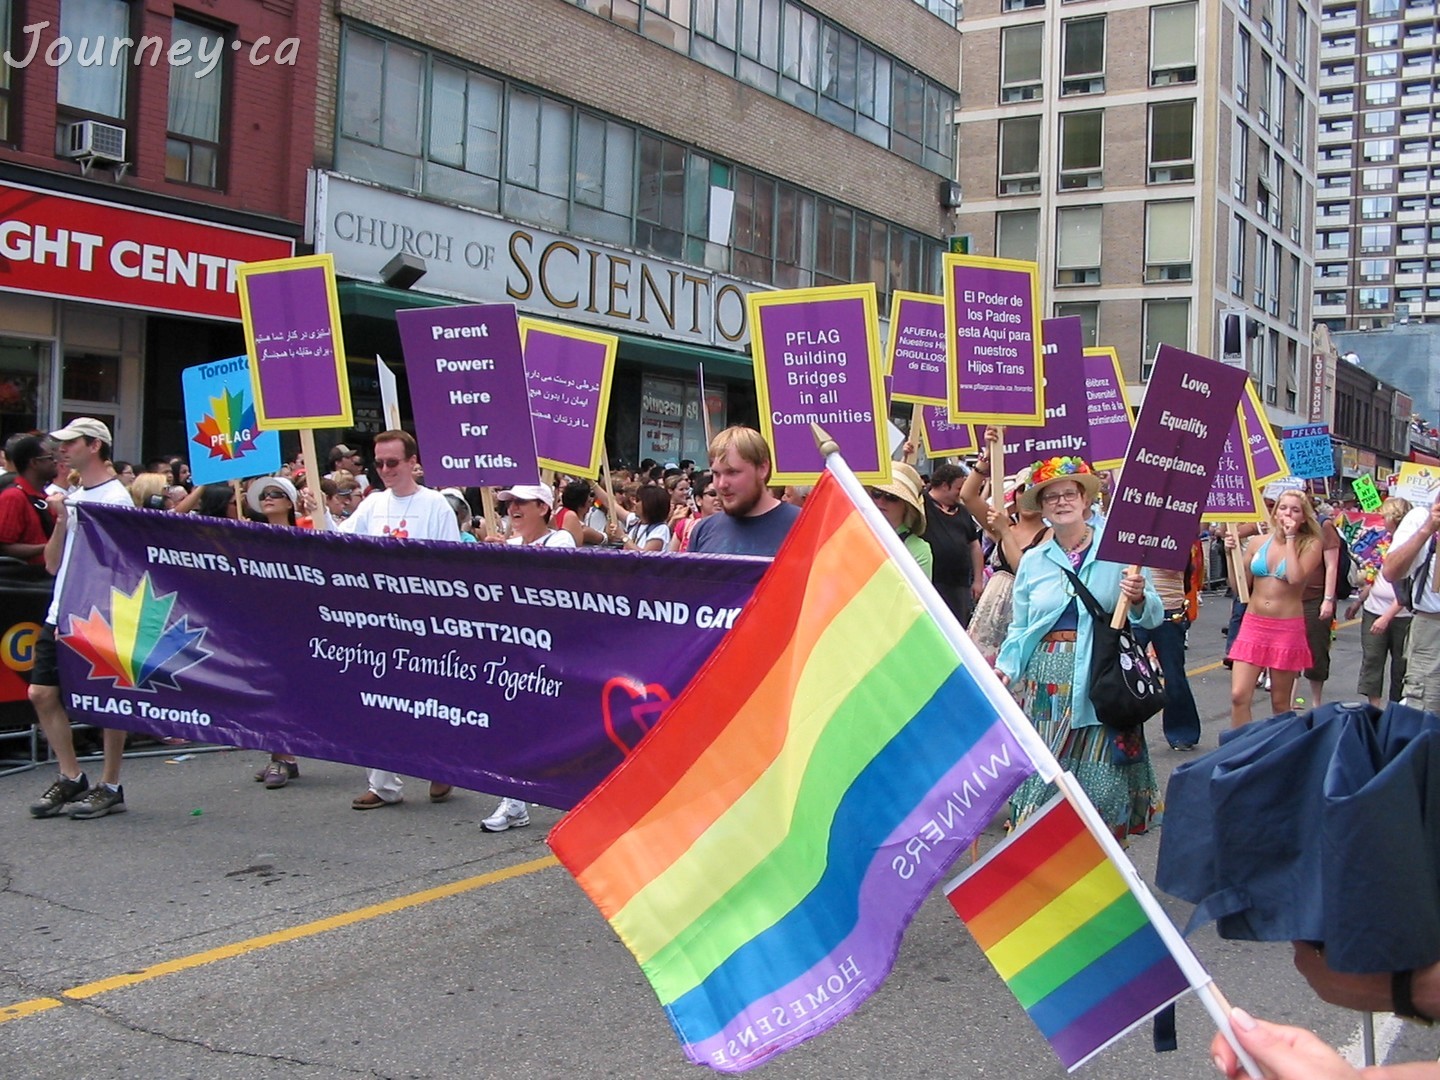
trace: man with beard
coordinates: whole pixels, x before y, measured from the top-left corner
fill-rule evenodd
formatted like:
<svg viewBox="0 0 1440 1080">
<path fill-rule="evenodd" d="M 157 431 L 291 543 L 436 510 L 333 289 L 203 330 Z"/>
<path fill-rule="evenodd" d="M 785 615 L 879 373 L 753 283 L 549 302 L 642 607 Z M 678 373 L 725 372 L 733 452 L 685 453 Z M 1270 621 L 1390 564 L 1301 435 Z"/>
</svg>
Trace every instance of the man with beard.
<svg viewBox="0 0 1440 1080">
<path fill-rule="evenodd" d="M 737 425 L 727 428 L 713 437 L 708 449 L 712 472 L 712 485 L 718 493 L 724 513 L 711 515 L 697 522 L 693 529 L 689 551 L 695 553 L 713 553 L 774 557 L 800 511 L 796 505 L 779 500 L 767 487 L 772 468 L 770 450 L 759 430 Z"/>
</svg>

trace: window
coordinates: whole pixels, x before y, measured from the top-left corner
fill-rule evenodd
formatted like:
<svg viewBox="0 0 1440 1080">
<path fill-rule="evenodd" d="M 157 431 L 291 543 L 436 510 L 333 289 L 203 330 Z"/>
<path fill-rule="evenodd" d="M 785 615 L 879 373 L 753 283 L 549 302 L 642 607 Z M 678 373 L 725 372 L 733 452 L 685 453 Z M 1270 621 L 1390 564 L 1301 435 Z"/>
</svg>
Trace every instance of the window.
<svg viewBox="0 0 1440 1080">
<path fill-rule="evenodd" d="M 1317 280 L 1332 282 L 1344 282 L 1348 275 L 1348 264 L 1343 262 L 1325 263 L 1317 264 L 1316 271 Z"/>
<path fill-rule="evenodd" d="M 683 256 L 683 239 L 686 223 L 685 195 L 687 174 L 685 147 L 643 132 L 638 137 L 636 200 L 636 242 L 642 247 L 678 258 Z M 773 182 L 756 178 L 751 205 L 746 207 L 753 235 L 763 225 L 764 239 L 752 248 L 741 243 L 740 224 L 742 199 L 737 170 L 735 206 L 736 248 L 771 255 L 770 223 L 774 212 Z M 761 280 L 770 280 L 768 264 Z"/>
<path fill-rule="evenodd" d="M 854 113 L 857 103 L 857 62 L 859 43 L 857 38 L 828 23 L 823 28 L 820 58 L 820 93 L 819 116 L 849 130 L 854 127 Z"/>
<path fill-rule="evenodd" d="M 1296 170 L 1292 175 L 1292 221 L 1290 231 L 1291 240 L 1298 243 L 1304 230 L 1305 207 L 1314 200 L 1307 196 L 1305 180 L 1301 174 Z"/>
<path fill-rule="evenodd" d="M 1357 295 L 1359 309 L 1366 311 L 1387 310 L 1390 305 L 1391 288 L 1386 287 L 1359 288 Z"/>
<path fill-rule="evenodd" d="M 774 245 L 775 186 L 773 181 L 745 170 L 736 169 L 733 180 L 735 196 L 734 211 L 734 254 L 732 270 L 736 273 L 763 281 L 771 280 Z M 822 216 L 817 226 L 823 239 L 818 240 L 817 249 L 823 249 L 827 242 L 833 244 L 834 210 L 829 216 Z M 817 269 L 834 269 L 834 247 L 824 256 L 817 250 Z"/>
<path fill-rule="evenodd" d="M 353 176 L 412 192 L 420 188 L 419 168 L 422 139 L 424 57 L 418 50 L 347 28 L 342 45 L 341 112 L 336 152 L 336 168 Z"/>
<path fill-rule="evenodd" d="M 1037 115 L 1001 120 L 999 126 L 999 159 L 1000 163 L 999 194 L 1006 195 L 1033 193 L 1040 191 L 1040 175 L 1039 166 L 1041 118 Z"/>
<path fill-rule="evenodd" d="M 1234 197 L 1244 203 L 1248 185 L 1248 163 L 1249 129 L 1243 122 L 1237 121 L 1231 149 L 1232 186 Z"/>
<path fill-rule="evenodd" d="M 172 50 L 178 42 L 188 42 L 187 63 L 170 66 L 169 78 L 165 179 L 208 187 L 218 187 L 221 155 L 220 141 L 225 63 L 226 35 L 221 31 L 201 26 L 176 17 L 172 22 Z"/>
<path fill-rule="evenodd" d="M 1038 261 L 1039 209 L 996 213 L 996 239 L 995 252 L 997 257 L 1025 261 Z"/>
<path fill-rule="evenodd" d="M 1398 122 L 1398 113 L 1394 110 L 1375 110 L 1364 113 L 1364 131 L 1368 134 L 1381 134 L 1394 132 Z"/>
<path fill-rule="evenodd" d="M 1399 98 L 1399 83 L 1392 81 L 1380 81 L 1366 84 L 1364 88 L 1365 103 L 1369 106 L 1378 106 L 1393 105 Z"/>
<path fill-rule="evenodd" d="M 1288 84 L 1286 78 L 1277 65 L 1274 69 L 1273 80 L 1270 84 L 1271 91 L 1270 102 L 1271 129 L 1277 140 L 1283 143 L 1285 135 L 1287 89 Z"/>
<path fill-rule="evenodd" d="M 1063 24 L 1062 96 L 1084 94 L 1103 93 L 1105 88 L 1105 16 L 1065 20 Z"/>
<path fill-rule="evenodd" d="M 1098 319 L 1100 303 L 1096 301 L 1082 302 L 1054 303 L 1054 318 L 1077 317 L 1081 319 L 1081 333 L 1082 347 L 1093 348 L 1098 346 Z"/>
<path fill-rule="evenodd" d="M 776 92 L 777 84 L 780 14 L 779 0 L 744 0 L 738 7 L 739 37 L 736 76 L 740 80 L 772 94 Z"/>
<path fill-rule="evenodd" d="M 1377 21 L 1396 18 L 1400 15 L 1403 0 L 1368 0 L 1367 8 L 1369 19 Z"/>
<path fill-rule="evenodd" d="M 1361 199 L 1361 217 L 1365 220 L 1387 219 L 1393 211 L 1393 198 L 1388 197 L 1369 197 Z"/>
<path fill-rule="evenodd" d="M 1248 107 L 1250 86 L 1251 35 L 1242 28 L 1238 33 L 1237 47 L 1234 59 L 1235 71 L 1235 95 L 1237 103 L 1242 107 Z"/>
<path fill-rule="evenodd" d="M 1192 251 L 1193 201 L 1186 200 L 1170 202 L 1151 202 L 1146 205 L 1145 276 L 1146 282 L 1177 281 L 1188 281 L 1192 279 Z"/>
<path fill-rule="evenodd" d="M 1317 243 L 1319 248 L 1328 252 L 1339 253 L 1348 251 L 1349 245 L 1349 231 L 1345 229 L 1336 229 L 1334 230 L 1321 230 L 1317 232 Z"/>
<path fill-rule="evenodd" d="M 1262 234 L 1256 236 L 1253 284 L 1253 302 L 1255 307 L 1263 310 L 1265 306 L 1265 293 L 1267 278 L 1269 248 Z"/>
<path fill-rule="evenodd" d="M 1391 261 L 1387 259 L 1365 259 L 1360 261 L 1360 280 L 1369 281 L 1386 280 L 1390 275 Z"/>
<path fill-rule="evenodd" d="M 571 216 L 575 231 L 583 235 L 627 245 L 631 242 L 635 168 L 635 131 L 627 126 L 582 112 L 578 117 L 576 135 L 574 205 Z M 436 64 L 437 75 L 442 65 Z"/>
<path fill-rule="evenodd" d="M 573 113 L 571 107 L 557 100 L 512 89 L 507 104 L 507 135 L 505 159 L 505 189 L 502 209 L 508 214 L 527 220 L 562 228 L 566 227 L 570 186 Z M 640 240 L 641 246 L 651 246 L 650 240 Z M 679 255 L 678 247 L 665 254 Z M 644 204 L 639 209 L 643 217 Z"/>
<path fill-rule="evenodd" d="M 816 285 L 838 284 L 851 280 L 851 270 L 854 251 L 852 214 L 848 209 L 827 205 L 820 208 L 817 228 Z"/>
<path fill-rule="evenodd" d="M 432 64 L 428 126 L 428 149 L 424 166 L 423 188 L 431 194 L 494 211 L 499 209 L 501 128 L 503 85 L 497 81 L 437 60 Z M 602 158 L 597 162 L 588 158 L 589 145 L 577 147 L 577 186 L 603 182 L 603 121 L 585 116 L 582 120 L 582 140 L 586 134 L 593 135 L 598 124 Z M 630 197 L 628 191 L 624 200 L 625 228 L 622 242 L 629 242 Z M 613 238 L 609 229 L 586 233 L 600 239 Z"/>
<path fill-rule="evenodd" d="M 1360 249 L 1361 253 L 1387 252 L 1391 249 L 1393 238 L 1393 226 L 1388 225 L 1369 225 L 1361 227 Z"/>
<path fill-rule="evenodd" d="M 1004 11 L 1010 11 L 1027 10 L 1045 7 L 1045 0 L 1003 0 L 1002 7 Z"/>
<path fill-rule="evenodd" d="M 1142 359 L 1142 380 L 1148 380 L 1158 348 L 1162 343 L 1183 349 L 1189 349 L 1190 303 L 1188 299 L 1145 300 L 1143 306 L 1144 340 Z"/>
<path fill-rule="evenodd" d="M 1323 307 L 1343 307 L 1345 303 L 1345 290 L 1325 290 L 1316 294 L 1316 304 Z"/>
<path fill-rule="evenodd" d="M 1103 187 L 1102 161 L 1103 139 L 1103 110 L 1061 113 L 1060 122 L 1061 135 L 1059 187 L 1063 190 Z"/>
<path fill-rule="evenodd" d="M 1408 224 L 1399 226 L 1397 237 L 1397 245 L 1402 247 L 1425 244 L 1426 232 L 1424 224 Z"/>
<path fill-rule="evenodd" d="M 1101 258 L 1102 210 L 1100 206 L 1062 207 L 1057 213 L 1057 285 L 1095 285 L 1101 283 Z"/>
<path fill-rule="evenodd" d="M 1197 3 L 1182 3 L 1153 8 L 1151 14 L 1150 71 L 1150 86 L 1160 86 L 1195 82 L 1197 71 L 1196 46 Z"/>
<path fill-rule="evenodd" d="M 1396 152 L 1396 143 L 1394 139 L 1374 139 L 1364 141 L 1362 145 L 1362 157 L 1365 162 L 1380 162 L 1392 160 Z"/>
<path fill-rule="evenodd" d="M 1194 177 L 1193 128 L 1194 101 L 1154 103 L 1150 108 L 1149 183 L 1163 183 L 1192 181 Z"/>
<path fill-rule="evenodd" d="M 788 1 L 784 7 L 779 97 L 810 111 L 817 110 L 820 22 L 818 16 Z M 873 51 L 866 49 L 871 67 L 870 75 L 873 79 Z M 881 144 L 888 141 L 888 130 Z M 888 107 L 885 116 L 888 129 Z M 886 83 L 887 93 L 889 80 L 887 74 Z"/>
<path fill-rule="evenodd" d="M 1296 33 L 1293 64 L 1298 74 L 1303 81 L 1305 79 L 1308 59 L 1308 47 L 1310 34 L 1309 21 L 1303 3 L 1296 8 Z"/>
<path fill-rule="evenodd" d="M 1396 46 L 1400 39 L 1400 27 L 1397 22 L 1385 25 L 1371 26 L 1367 28 L 1367 42 L 1372 48 L 1383 49 Z"/>
<path fill-rule="evenodd" d="M 1006 28 L 1002 31 L 1002 46 L 1000 102 L 1010 102 L 1031 100 L 1042 96 L 1042 66 L 1043 24 L 1036 23 Z"/>
<path fill-rule="evenodd" d="M 1244 296 L 1244 276 L 1246 249 L 1246 222 L 1237 214 L 1233 214 L 1230 221 L 1229 240 L 1229 262 L 1230 292 L 1236 296 Z"/>
<path fill-rule="evenodd" d="M 1366 55 L 1365 62 L 1366 75 L 1373 78 L 1393 76 L 1399 72 L 1400 66 L 1400 60 L 1398 52 L 1385 52 Z"/>
<path fill-rule="evenodd" d="M 1282 256 L 1281 247 L 1279 241 L 1272 241 L 1266 300 L 1266 308 L 1272 316 L 1279 316 L 1281 286 Z"/>
<path fill-rule="evenodd" d="M 1392 168 L 1367 168 L 1362 171 L 1362 188 L 1369 191 L 1380 190 L 1387 190 L 1393 186 L 1395 173 Z"/>
<path fill-rule="evenodd" d="M 82 47 L 72 50 L 64 63 L 58 66 L 57 101 L 63 110 L 114 120 L 124 120 L 127 115 L 127 71 L 131 64 L 130 45 L 125 45 L 117 50 L 103 49 L 103 62 L 95 62 L 97 57 Z M 130 5 L 123 0 L 65 0 L 61 3 L 59 37 L 71 42 L 100 43 L 117 43 L 129 39 Z"/>
</svg>

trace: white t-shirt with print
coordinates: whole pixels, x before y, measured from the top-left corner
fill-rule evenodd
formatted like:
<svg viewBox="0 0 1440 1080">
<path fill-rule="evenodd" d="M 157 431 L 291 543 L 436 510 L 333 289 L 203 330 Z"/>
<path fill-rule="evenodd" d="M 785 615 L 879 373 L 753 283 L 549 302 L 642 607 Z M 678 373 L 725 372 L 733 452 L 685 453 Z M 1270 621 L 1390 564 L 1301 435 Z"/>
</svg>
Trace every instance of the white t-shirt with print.
<svg viewBox="0 0 1440 1080">
<path fill-rule="evenodd" d="M 135 505 L 128 491 L 118 478 L 113 478 L 91 488 L 80 488 L 68 495 L 65 501 L 68 514 L 67 531 L 64 539 L 62 557 L 55 581 L 52 602 L 45 617 L 48 624 L 58 626 L 59 600 L 71 557 L 76 529 L 76 515 L 69 508 L 82 504 L 106 504 L 123 506 L 134 509 Z"/>
<path fill-rule="evenodd" d="M 358 535 L 460 542 L 460 532 L 455 512 L 443 495 L 432 489 L 421 487 L 408 496 L 396 496 L 388 490 L 367 496 L 349 517 L 339 524 L 338 531 Z"/>
</svg>

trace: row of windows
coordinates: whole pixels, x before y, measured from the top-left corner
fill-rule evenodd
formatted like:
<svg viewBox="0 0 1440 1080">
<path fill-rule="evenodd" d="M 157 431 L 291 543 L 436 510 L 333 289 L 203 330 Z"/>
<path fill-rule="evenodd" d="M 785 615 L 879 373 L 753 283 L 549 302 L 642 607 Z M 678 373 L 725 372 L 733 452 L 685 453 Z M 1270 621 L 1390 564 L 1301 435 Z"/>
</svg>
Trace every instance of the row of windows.
<svg viewBox="0 0 1440 1080">
<path fill-rule="evenodd" d="M 1240 27 L 1237 31 L 1237 48 L 1234 60 L 1235 70 L 1235 98 L 1237 105 L 1248 110 L 1258 131 L 1268 132 L 1283 146 L 1286 139 L 1288 103 L 1293 102 L 1293 122 L 1290 126 L 1292 141 L 1291 148 L 1297 159 L 1304 156 L 1307 113 L 1303 84 L 1297 83 L 1292 87 L 1283 70 L 1265 49 L 1259 49 L 1260 89 L 1253 102 L 1251 93 L 1252 37 L 1246 29 Z"/>
<path fill-rule="evenodd" d="M 1360 220 L 1381 221 L 1391 219 L 1398 213 L 1422 213 L 1428 210 L 1440 211 L 1440 194 L 1428 195 L 1422 193 L 1398 197 L 1389 195 L 1379 196 L 1365 196 L 1360 199 Z M 1353 204 L 1351 200 L 1334 202 L 1322 202 L 1317 207 L 1317 222 L 1323 226 L 1328 219 L 1348 218 Z"/>
<path fill-rule="evenodd" d="M 169 41 L 132 34 L 133 8 L 126 0 L 61 0 L 58 36 L 71 42 L 100 41 L 117 45 L 97 56 L 80 45 L 69 50 L 57 69 L 56 92 L 58 109 L 57 152 L 68 150 L 66 131 L 70 123 L 90 118 L 128 128 L 134 108 L 133 72 L 156 70 L 168 73 L 168 100 L 165 175 L 168 180 L 214 188 L 223 185 L 222 134 L 227 110 L 227 70 L 234 30 L 211 25 L 179 13 L 171 20 Z M 9 141 L 16 136 L 12 129 L 13 102 L 21 69 L 0 62 L 0 140 Z M 10 0 L 0 0 L 0 55 L 23 54 L 27 47 L 13 40 L 17 15 Z M 183 58 L 183 62 L 160 62 L 161 56 Z"/>
<path fill-rule="evenodd" d="M 1360 281 L 1384 281 L 1394 277 L 1414 275 L 1428 275 L 1440 277 L 1440 258 L 1411 257 L 1395 259 L 1363 259 L 1358 261 L 1357 276 Z M 1345 283 L 1349 278 L 1350 262 L 1316 264 L 1316 281 L 1331 286 Z"/>
<path fill-rule="evenodd" d="M 1420 223 L 1362 225 L 1357 229 L 1356 247 L 1360 253 L 1393 253 L 1396 249 L 1431 244 L 1440 244 L 1440 223 Z M 1316 251 L 1330 256 L 1349 251 L 1351 247 L 1351 228 L 1327 229 L 1321 228 L 1316 232 Z"/>
<path fill-rule="evenodd" d="M 1435 67 L 1436 56 L 1432 48 L 1421 47 L 1402 53 L 1398 51 L 1385 51 L 1369 53 L 1364 57 L 1363 69 L 1366 76 L 1372 78 L 1384 78 L 1404 74 L 1430 73 Z M 1354 57 L 1333 59 L 1322 64 L 1321 71 L 1322 78 L 1338 78 L 1354 80 L 1358 66 Z"/>
<path fill-rule="evenodd" d="M 1401 19 L 1422 18 L 1436 10 L 1434 0 L 1364 0 L 1365 11 L 1369 22 Z M 1358 2 L 1328 4 L 1323 9 L 1322 24 L 1354 24 L 1360 6 Z"/>
<path fill-rule="evenodd" d="M 1386 286 L 1355 289 L 1356 309 L 1363 311 L 1381 311 L 1391 309 L 1392 304 L 1429 305 L 1440 303 L 1440 286 L 1393 288 Z M 1316 307 L 1344 307 L 1347 302 L 1347 290 L 1324 290 L 1316 293 Z"/>
<path fill-rule="evenodd" d="M 1054 282 L 1056 286 L 1092 286 L 1104 284 L 1102 277 L 1103 206 L 1098 205 L 1064 206 L 1056 211 L 1054 239 L 1045 243 L 1045 257 L 1041 257 L 1040 210 L 1003 211 L 995 215 L 995 249 L 997 257 L 1046 263 L 1053 250 Z M 1194 205 L 1192 200 L 1154 201 L 1145 204 L 1144 281 L 1151 282 L 1191 281 L 1193 277 Z M 1133 280 L 1133 274 L 1123 274 L 1124 280 Z"/>
<path fill-rule="evenodd" d="M 952 176 L 954 148 L 952 117 L 957 101 L 954 91 L 930 79 L 795 0 L 644 0 L 569 0 L 580 7 L 644 35 L 736 79 L 782 99 L 942 175 Z M 914 0 L 944 18 L 948 8 L 954 25 L 956 10 L 947 0 Z"/>
<path fill-rule="evenodd" d="M 1196 3 L 1188 2 L 1151 9 L 1149 85 L 1158 87 L 1196 81 Z M 1060 79 L 1061 97 L 1103 93 L 1106 88 L 1106 15 L 1063 19 L 1061 26 Z M 998 98 L 1001 104 L 1041 99 L 1047 76 L 1043 69 L 1044 24 L 1038 22 L 1005 27 L 1002 31 Z"/>
<path fill-rule="evenodd" d="M 1228 246 L 1229 291 L 1233 295 L 1278 318 L 1281 314 L 1282 271 L 1288 258 L 1279 240 L 1248 222 L 1241 214 L 1235 213 L 1230 216 Z M 1292 253 L 1288 256 L 1290 285 L 1286 316 L 1289 326 L 1296 327 L 1298 323 L 1303 275 L 1299 256 Z"/>
<path fill-rule="evenodd" d="M 1361 114 L 1361 123 L 1363 134 L 1370 135 L 1397 133 L 1403 129 L 1427 128 L 1440 124 L 1440 108 L 1428 107 L 1408 110 L 1380 109 L 1366 111 Z M 1319 130 L 1322 140 L 1327 136 L 1336 136 L 1347 139 L 1353 139 L 1355 132 L 1355 116 L 1348 114 L 1343 116 L 1321 117 Z"/>
<path fill-rule="evenodd" d="M 418 48 L 346 26 L 342 44 L 342 82 L 335 162 L 340 171 L 395 188 L 477 207 L 517 219 L 786 287 L 874 281 L 884 296 L 895 290 L 939 292 L 940 242 L 643 130 L 474 70 L 465 69 Z"/>
<path fill-rule="evenodd" d="M 1389 167 L 1367 168 L 1360 171 L 1361 190 L 1372 192 L 1394 192 L 1398 186 L 1422 186 L 1440 182 L 1440 166 L 1410 165 L 1398 169 Z M 1352 191 L 1352 172 L 1347 171 L 1338 173 L 1320 173 L 1317 177 L 1318 187 L 1328 195 L 1347 194 Z"/>
<path fill-rule="evenodd" d="M 1148 107 L 1147 184 L 1191 182 L 1195 174 L 1194 145 L 1194 100 L 1158 102 Z M 1103 188 L 1104 182 L 1105 109 L 1062 112 L 1059 117 L 1059 153 L 1057 187 L 1060 191 Z M 998 161 L 997 194 L 1004 195 L 1034 194 L 1042 189 L 1040 162 L 1042 139 L 1042 116 L 1032 115 L 998 120 Z"/>
<path fill-rule="evenodd" d="M 1408 48 L 1434 42 L 1436 35 L 1434 23 L 1387 23 L 1365 27 L 1366 43 L 1369 49 L 1382 49 L 1400 47 Z M 1324 33 L 1321 40 L 1322 50 L 1354 51 L 1357 43 L 1356 30 L 1339 30 Z"/>
<path fill-rule="evenodd" d="M 1409 102 L 1429 104 L 1436 92 L 1440 90 L 1440 79 L 1422 78 L 1415 80 L 1383 80 L 1365 84 L 1363 88 L 1363 105 L 1367 108 L 1382 107 Z M 1321 91 L 1319 97 L 1322 108 L 1327 111 L 1355 107 L 1355 88 L 1346 86 Z"/>
</svg>

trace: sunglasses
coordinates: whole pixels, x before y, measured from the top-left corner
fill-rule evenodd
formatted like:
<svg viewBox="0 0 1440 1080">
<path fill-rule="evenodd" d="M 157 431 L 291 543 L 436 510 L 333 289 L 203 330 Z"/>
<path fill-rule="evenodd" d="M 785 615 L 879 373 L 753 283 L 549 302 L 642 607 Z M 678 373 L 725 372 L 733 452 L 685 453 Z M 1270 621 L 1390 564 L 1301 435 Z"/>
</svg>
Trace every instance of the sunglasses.
<svg viewBox="0 0 1440 1080">
<path fill-rule="evenodd" d="M 343 490 L 337 490 L 335 494 L 338 497 L 350 497 L 357 494 L 357 489 L 345 489 Z"/>
<path fill-rule="evenodd" d="M 869 493 L 872 499 L 879 500 L 888 503 L 898 503 L 903 501 L 900 497 L 891 493 L 875 489 L 871 489 Z"/>
<path fill-rule="evenodd" d="M 289 499 L 289 497 L 284 491 L 277 489 L 269 489 L 262 492 L 259 496 L 260 500 L 275 499 Z"/>
<path fill-rule="evenodd" d="M 702 497 L 718 497 L 718 492 L 713 489 L 707 489 L 702 492 Z"/>
<path fill-rule="evenodd" d="M 377 469 L 384 469 L 397 468 L 405 463 L 409 459 L 380 458 L 376 458 L 373 463 Z"/>
</svg>

